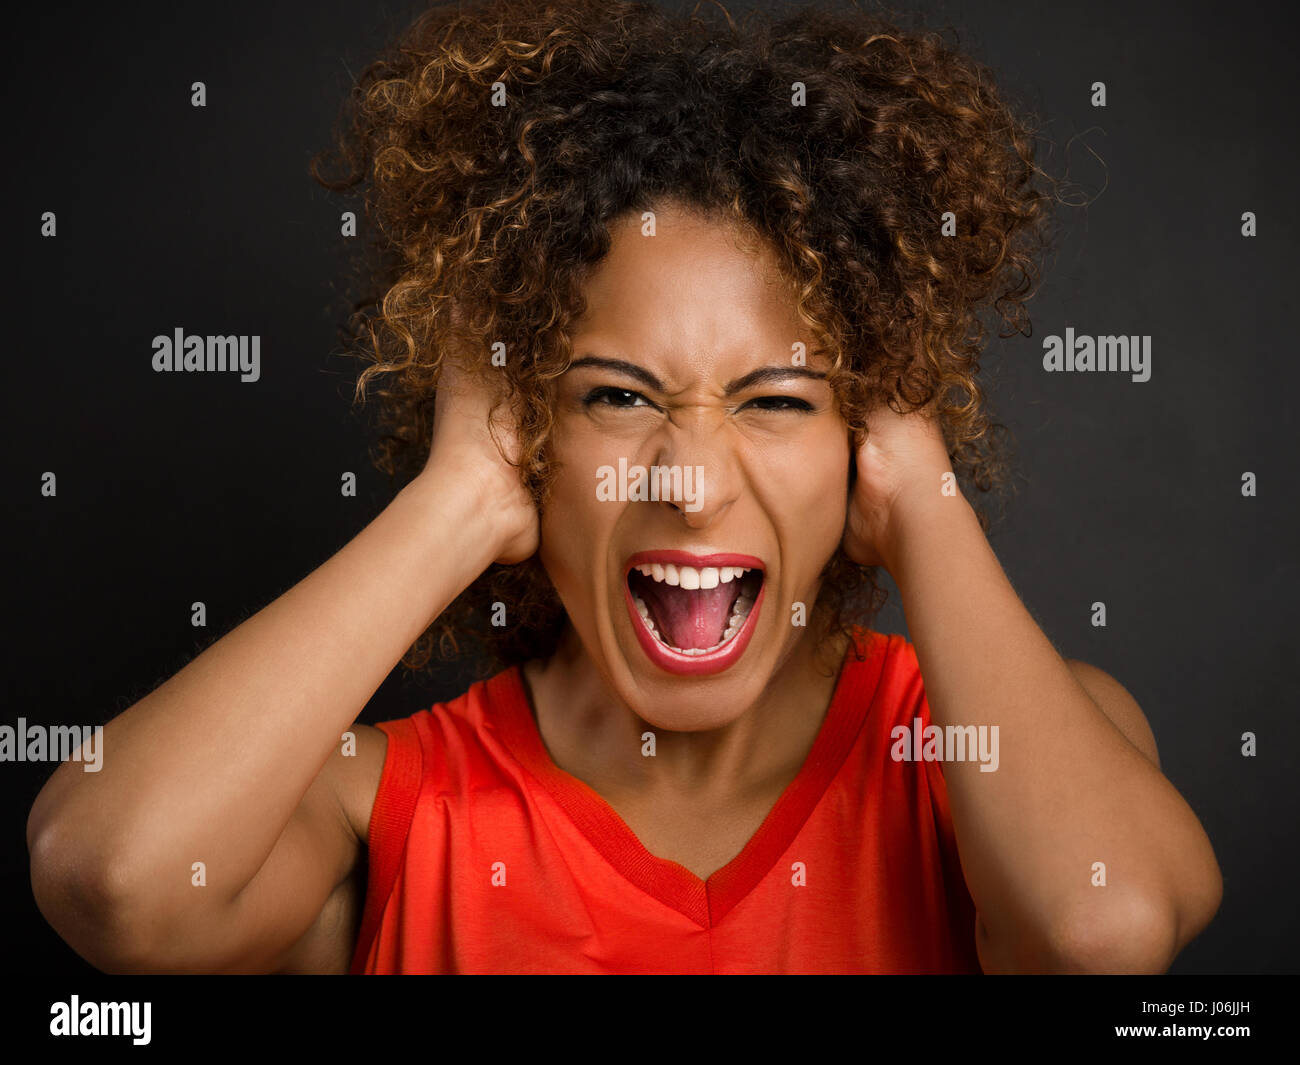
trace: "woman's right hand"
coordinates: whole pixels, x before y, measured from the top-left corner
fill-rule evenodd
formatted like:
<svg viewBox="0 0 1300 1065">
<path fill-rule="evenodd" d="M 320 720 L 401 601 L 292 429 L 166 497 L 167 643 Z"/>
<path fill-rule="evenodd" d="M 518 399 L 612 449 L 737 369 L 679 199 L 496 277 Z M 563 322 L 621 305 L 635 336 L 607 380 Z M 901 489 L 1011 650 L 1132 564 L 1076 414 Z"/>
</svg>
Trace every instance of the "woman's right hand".
<svg viewBox="0 0 1300 1065">
<path fill-rule="evenodd" d="M 507 403 L 500 400 L 505 388 L 494 389 L 488 374 L 465 367 L 463 360 L 445 356 L 436 393 L 433 435 L 429 455 L 420 478 L 445 489 L 449 483 L 457 481 L 468 486 L 486 514 L 492 515 L 496 535 L 496 562 L 507 564 L 521 563 L 537 552 L 540 538 L 540 523 L 537 508 L 512 461 L 519 455 L 518 434 Z"/>
</svg>

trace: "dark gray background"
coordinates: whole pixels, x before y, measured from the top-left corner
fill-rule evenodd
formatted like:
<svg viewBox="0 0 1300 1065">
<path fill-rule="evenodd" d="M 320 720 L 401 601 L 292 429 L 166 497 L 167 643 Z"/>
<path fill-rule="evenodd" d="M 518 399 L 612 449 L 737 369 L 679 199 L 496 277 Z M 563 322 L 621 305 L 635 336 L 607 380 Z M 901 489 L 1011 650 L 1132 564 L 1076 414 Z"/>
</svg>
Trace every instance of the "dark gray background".
<svg viewBox="0 0 1300 1065">
<path fill-rule="evenodd" d="M 116 5 L 11 14 L 4 185 L 9 255 L 5 489 L 10 562 L 4 722 L 103 723 L 343 547 L 385 504 L 390 489 L 365 459 L 366 427 L 348 408 L 355 365 L 337 354 L 349 249 L 338 233 L 341 204 L 311 182 L 305 165 L 327 139 L 352 75 L 421 5 L 328 2 Z M 1042 119 L 1042 165 L 1073 180 L 1091 205 L 1058 210 L 1061 237 L 1031 310 L 1034 336 L 990 341 L 994 409 L 1018 438 L 1020 486 L 991 540 L 1021 598 L 1062 653 L 1103 667 L 1130 689 L 1153 725 L 1165 771 L 1205 824 L 1225 875 L 1220 916 L 1178 960 L 1173 972 L 1272 972 L 1297 970 L 1294 688 L 1296 485 L 1289 453 L 1297 379 L 1292 333 L 1296 79 L 1284 4 L 1240 5 L 1025 2 L 895 5 L 957 27 L 963 45 L 996 70 L 1007 93 Z M 32 902 L 24 840 L 26 813 L 52 765 L 0 763 L 6 952 L 27 970 L 75 974 L 89 969 L 48 927 Z M 235 375 L 155 375 L 150 366 L 152 336 L 175 329 L 262 336 L 262 381 L 243 385 Z M 1153 378 L 1140 385 L 1119 374 L 1044 374 L 1041 339 L 1068 326 L 1083 334 L 1152 334 Z M 363 713 L 366 722 L 398 717 L 464 690 L 464 679 L 450 671 L 414 684 L 393 674 Z M 208 603 L 208 633 L 190 628 L 189 603 Z M 1249 729 L 1259 736 L 1258 757 L 1242 758 L 1239 736 Z M 896 598 L 877 627 L 905 632 Z M 340 497 L 343 470 L 359 474 L 359 498 Z M 38 235 L 44 210 L 58 212 L 58 238 Z M 38 494 L 44 470 L 58 472 L 57 499 Z M 1257 212 L 1259 237 L 1238 235 L 1244 210 Z M 208 107 L 189 106 L 192 81 L 207 83 Z M 1107 602 L 1108 627 L 1089 625 L 1092 601 Z M 1089 86 L 1106 81 L 1109 107 L 1092 108 Z M 1240 474 L 1258 474 L 1258 498 L 1240 496 Z"/>
</svg>

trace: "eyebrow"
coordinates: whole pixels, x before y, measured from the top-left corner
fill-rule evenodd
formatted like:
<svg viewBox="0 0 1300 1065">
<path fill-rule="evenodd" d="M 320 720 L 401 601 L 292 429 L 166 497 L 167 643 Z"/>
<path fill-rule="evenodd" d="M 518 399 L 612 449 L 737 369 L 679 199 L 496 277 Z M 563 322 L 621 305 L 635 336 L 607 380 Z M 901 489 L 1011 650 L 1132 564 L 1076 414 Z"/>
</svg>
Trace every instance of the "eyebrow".
<svg viewBox="0 0 1300 1065">
<path fill-rule="evenodd" d="M 826 374 L 803 367 L 768 366 L 758 369 L 729 382 L 724 388 L 724 394 L 729 396 L 754 386 L 793 378 L 826 379 Z M 584 367 L 601 368 L 633 378 L 650 388 L 662 392 L 666 391 L 664 384 L 653 374 L 641 366 L 626 361 L 586 355 L 571 363 L 568 370 Z"/>
</svg>

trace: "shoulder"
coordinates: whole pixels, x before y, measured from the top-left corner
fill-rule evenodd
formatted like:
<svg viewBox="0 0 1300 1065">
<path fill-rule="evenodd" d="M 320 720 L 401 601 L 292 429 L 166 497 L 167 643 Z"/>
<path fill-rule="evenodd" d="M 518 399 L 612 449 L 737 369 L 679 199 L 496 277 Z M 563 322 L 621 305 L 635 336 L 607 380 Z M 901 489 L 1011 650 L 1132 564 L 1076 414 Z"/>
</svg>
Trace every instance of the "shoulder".
<svg viewBox="0 0 1300 1065">
<path fill-rule="evenodd" d="M 1064 659 L 1079 683 L 1102 711 L 1131 743 L 1158 767 L 1159 757 L 1154 735 L 1143 712 L 1134 698 L 1115 678 L 1100 668 L 1080 660 Z"/>
<path fill-rule="evenodd" d="M 1129 742 L 1158 767 L 1160 763 L 1154 734 L 1139 704 L 1123 685 L 1107 672 L 1094 665 L 1075 659 L 1064 659 L 1077 681 L 1098 707 Z M 901 636 L 869 632 L 860 646 L 872 645 L 879 652 L 888 651 L 887 660 L 899 676 L 921 677 L 914 645 Z M 867 644 L 865 640 L 876 640 L 875 644 Z"/>
<path fill-rule="evenodd" d="M 355 723 L 347 730 L 352 736 L 350 743 L 341 743 L 327 761 L 318 778 L 329 789 L 337 803 L 338 810 L 358 840 L 368 844 L 371 817 L 386 773 L 390 775 L 390 786 L 400 791 L 427 785 L 429 772 L 445 773 L 449 759 L 475 759 L 477 752 L 486 745 L 483 734 L 490 701 L 489 684 L 499 693 L 503 686 L 502 674 L 489 680 L 476 682 L 458 697 L 420 710 L 410 716 L 381 722 L 378 726 Z"/>
</svg>

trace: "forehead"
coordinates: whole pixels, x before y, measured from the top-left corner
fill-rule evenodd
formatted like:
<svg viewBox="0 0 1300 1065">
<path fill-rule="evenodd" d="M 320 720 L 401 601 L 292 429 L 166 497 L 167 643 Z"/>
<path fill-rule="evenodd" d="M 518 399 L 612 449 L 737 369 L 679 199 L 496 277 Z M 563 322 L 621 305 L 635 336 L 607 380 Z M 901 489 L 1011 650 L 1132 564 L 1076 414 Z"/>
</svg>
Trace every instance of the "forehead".
<svg viewBox="0 0 1300 1065">
<path fill-rule="evenodd" d="M 587 346 L 613 346 L 621 357 L 701 359 L 741 354 L 766 359 L 788 357 L 796 341 L 809 342 L 800 325 L 792 289 L 779 271 L 774 254 L 761 240 L 726 221 L 707 218 L 693 211 L 672 207 L 654 210 L 654 231 L 648 231 L 640 215 L 627 216 L 611 226 L 611 251 L 589 272 L 584 289 L 587 311 L 573 326 L 573 336 Z"/>
</svg>

